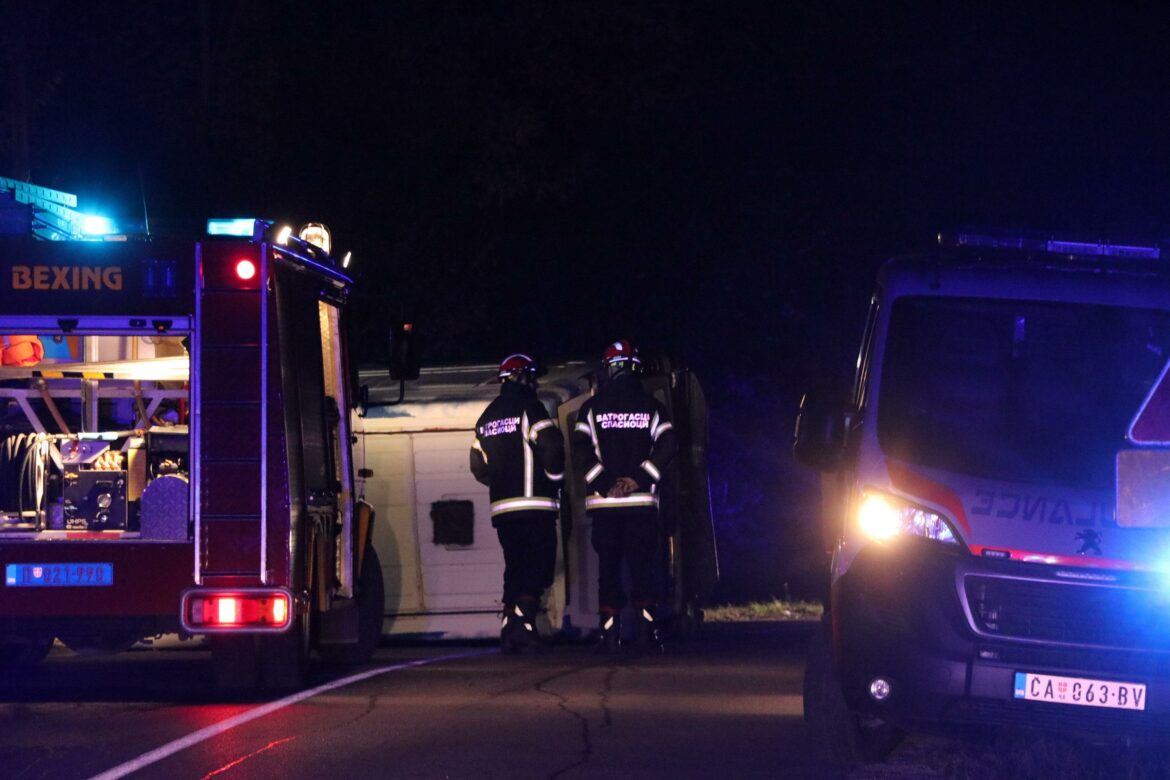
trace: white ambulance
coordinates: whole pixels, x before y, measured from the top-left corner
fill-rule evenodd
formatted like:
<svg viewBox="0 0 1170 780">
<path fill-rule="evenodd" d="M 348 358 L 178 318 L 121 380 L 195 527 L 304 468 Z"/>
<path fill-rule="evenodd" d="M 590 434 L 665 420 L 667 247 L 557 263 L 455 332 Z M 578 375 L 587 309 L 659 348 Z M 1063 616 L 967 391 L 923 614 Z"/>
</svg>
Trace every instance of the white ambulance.
<svg viewBox="0 0 1170 780">
<path fill-rule="evenodd" d="M 1170 726 L 1170 440 L 1170 389 L 1154 392 L 1170 358 L 1170 269 L 1165 248 L 966 233 L 944 239 L 933 253 L 890 260 L 879 273 L 852 384 L 841 396 L 806 395 L 796 429 L 796 457 L 822 471 L 825 540 L 830 559 L 830 595 L 824 622 L 813 642 L 805 682 L 805 719 L 824 756 L 846 764 L 882 758 L 905 732 L 946 723 L 1003 724 L 1090 734 L 1165 734 Z"/>
</svg>

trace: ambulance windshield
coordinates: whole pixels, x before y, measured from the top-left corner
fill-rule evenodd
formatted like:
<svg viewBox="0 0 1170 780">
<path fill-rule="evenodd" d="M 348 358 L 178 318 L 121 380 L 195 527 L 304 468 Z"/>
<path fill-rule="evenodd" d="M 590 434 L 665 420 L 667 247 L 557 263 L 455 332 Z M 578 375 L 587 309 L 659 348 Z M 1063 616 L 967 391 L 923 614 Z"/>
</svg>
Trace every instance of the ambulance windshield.
<svg viewBox="0 0 1170 780">
<path fill-rule="evenodd" d="M 1113 485 L 1115 453 L 1123 446 L 1126 428 L 1170 354 L 1170 312 L 1097 305 L 1006 300 L 909 297 L 894 302 L 879 397 L 878 434 L 883 451 L 891 457 L 983 478 L 1108 489 Z"/>
</svg>

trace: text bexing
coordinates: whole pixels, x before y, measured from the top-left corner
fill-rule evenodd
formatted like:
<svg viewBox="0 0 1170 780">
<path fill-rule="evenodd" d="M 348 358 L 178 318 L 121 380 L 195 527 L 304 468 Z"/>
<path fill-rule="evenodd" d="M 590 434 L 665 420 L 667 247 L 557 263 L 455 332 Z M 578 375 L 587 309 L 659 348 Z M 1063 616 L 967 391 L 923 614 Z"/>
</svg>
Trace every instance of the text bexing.
<svg viewBox="0 0 1170 780">
<path fill-rule="evenodd" d="M 13 265 L 11 276 L 11 290 L 55 290 L 72 291 L 95 290 L 110 290 L 119 291 L 123 289 L 123 270 L 117 266 L 83 266 Z"/>
</svg>

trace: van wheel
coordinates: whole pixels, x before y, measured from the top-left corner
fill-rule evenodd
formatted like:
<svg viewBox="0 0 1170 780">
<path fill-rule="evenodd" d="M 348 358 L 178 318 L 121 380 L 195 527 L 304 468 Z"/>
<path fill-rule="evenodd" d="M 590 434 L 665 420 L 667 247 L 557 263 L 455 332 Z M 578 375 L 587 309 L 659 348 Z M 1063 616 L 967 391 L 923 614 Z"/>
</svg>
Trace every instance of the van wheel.
<svg viewBox="0 0 1170 780">
<path fill-rule="evenodd" d="M 0 641 L 0 668 L 15 668 L 33 666 L 40 663 L 47 656 L 51 649 L 54 641 L 53 637 L 41 638 L 6 638 Z"/>
<path fill-rule="evenodd" d="M 354 599 L 358 612 L 359 640 L 353 645 L 318 645 L 317 650 L 322 659 L 329 664 L 354 665 L 369 662 L 381 638 L 384 615 L 384 583 L 380 562 L 373 547 L 368 545 L 363 556 L 362 568 L 356 587 Z"/>
<path fill-rule="evenodd" d="M 822 762 L 839 767 L 848 767 L 881 761 L 894 749 L 905 736 L 903 732 L 890 724 L 875 718 L 865 718 L 850 710 L 842 694 L 841 685 L 833 665 L 830 617 L 826 613 L 810 643 L 803 684 L 804 720 L 813 746 Z"/>
</svg>

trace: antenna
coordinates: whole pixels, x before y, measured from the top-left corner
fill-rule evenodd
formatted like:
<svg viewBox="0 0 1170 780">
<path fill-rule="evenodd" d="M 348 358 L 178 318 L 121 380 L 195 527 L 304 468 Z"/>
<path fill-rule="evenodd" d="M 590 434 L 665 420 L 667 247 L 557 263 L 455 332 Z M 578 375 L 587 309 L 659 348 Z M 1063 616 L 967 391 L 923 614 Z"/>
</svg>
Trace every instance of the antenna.
<svg viewBox="0 0 1170 780">
<path fill-rule="evenodd" d="M 140 192 L 142 200 L 142 204 L 144 221 L 144 228 L 146 236 L 149 240 L 150 236 L 149 217 L 148 218 L 147 204 L 141 166 L 140 164 L 138 167 L 138 175 L 140 187 Z"/>
</svg>

